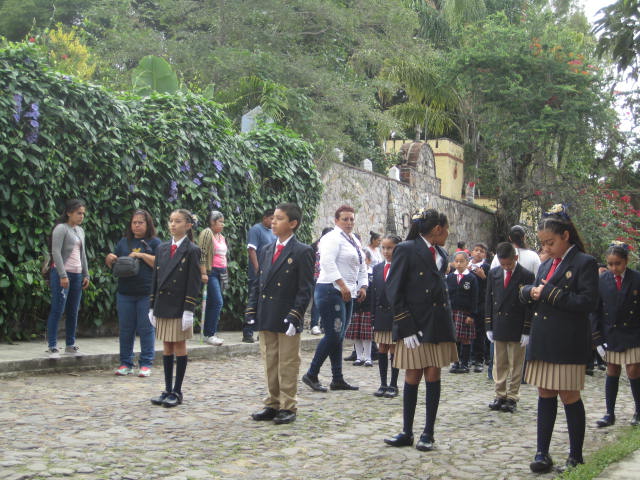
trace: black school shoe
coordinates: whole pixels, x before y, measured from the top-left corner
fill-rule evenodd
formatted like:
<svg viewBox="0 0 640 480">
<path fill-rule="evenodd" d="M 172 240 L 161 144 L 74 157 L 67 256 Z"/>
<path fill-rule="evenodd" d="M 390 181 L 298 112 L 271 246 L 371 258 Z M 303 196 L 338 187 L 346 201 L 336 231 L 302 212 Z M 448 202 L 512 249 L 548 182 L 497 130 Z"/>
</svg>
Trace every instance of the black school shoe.
<svg viewBox="0 0 640 480">
<path fill-rule="evenodd" d="M 164 400 L 169 396 L 169 392 L 165 391 L 163 391 L 158 397 L 154 397 L 150 399 L 151 403 L 154 405 L 159 405 L 157 406 L 163 405 Z"/>
<path fill-rule="evenodd" d="M 312 390 L 320 392 L 327 392 L 327 388 L 323 386 L 317 378 L 316 379 L 312 379 L 308 374 L 304 374 L 302 378 L 303 383 L 304 383 L 309 386 Z"/>
<path fill-rule="evenodd" d="M 563 473 L 569 470 L 571 470 L 575 468 L 580 464 L 584 464 L 584 462 L 582 458 L 578 459 L 576 459 L 572 457 L 568 457 L 565 463 L 565 465 L 557 467 L 556 470 L 559 473 Z"/>
<path fill-rule="evenodd" d="M 497 411 L 501 410 L 502 405 L 505 403 L 506 399 L 501 397 L 496 397 L 488 406 L 489 410 Z"/>
<path fill-rule="evenodd" d="M 469 365 L 465 363 L 466 364 L 461 364 L 457 371 L 454 373 L 468 373 L 470 372 Z"/>
<path fill-rule="evenodd" d="M 435 441 L 433 437 L 429 435 L 423 433 L 420 437 L 419 441 L 416 445 L 416 449 L 420 451 L 432 451 L 435 447 Z"/>
<path fill-rule="evenodd" d="M 452 364 L 450 368 L 449 373 L 459 373 L 460 366 L 459 362 L 456 362 Z"/>
<path fill-rule="evenodd" d="M 399 388 L 391 386 L 393 387 L 388 387 L 387 390 L 384 395 L 385 398 L 393 398 L 398 396 L 399 392 L 398 393 L 398 389 Z"/>
<path fill-rule="evenodd" d="M 385 443 L 393 447 L 397 447 L 412 446 L 414 441 L 413 434 L 407 434 L 404 432 L 402 432 L 389 439 L 384 439 Z"/>
<path fill-rule="evenodd" d="M 278 410 L 270 407 L 266 407 L 258 412 L 251 413 L 251 418 L 256 421 L 265 421 L 272 420 L 278 415 Z"/>
<path fill-rule="evenodd" d="M 359 390 L 359 387 L 348 384 L 343 378 L 342 380 L 336 381 L 332 381 L 329 386 L 330 390 Z"/>
<path fill-rule="evenodd" d="M 602 419 L 598 420 L 596 423 L 599 428 L 607 427 L 612 426 L 615 424 L 615 414 L 610 414 L 608 413 L 604 415 Z"/>
<path fill-rule="evenodd" d="M 476 362 L 475 366 L 474 364 L 473 372 L 476 373 L 482 373 L 483 371 L 483 363 L 481 362 Z"/>
<path fill-rule="evenodd" d="M 356 355 L 355 351 L 351 351 L 353 352 L 348 356 L 343 358 L 344 361 L 354 361 L 357 359 L 357 355 Z"/>
<path fill-rule="evenodd" d="M 553 466 L 553 462 L 551 458 L 548 454 L 543 454 L 539 452 L 535 456 L 534 461 L 530 463 L 530 468 L 532 472 L 537 473 L 546 473 L 550 472 Z"/>
<path fill-rule="evenodd" d="M 384 386 L 380 386 L 379 388 L 373 395 L 377 397 L 383 397 L 387 391 L 388 387 Z"/>
<path fill-rule="evenodd" d="M 182 404 L 183 397 L 182 393 L 180 393 L 173 391 L 175 392 L 172 392 L 163 400 L 162 405 L 166 408 L 171 408 L 176 406 Z"/>
<path fill-rule="evenodd" d="M 296 412 L 289 410 L 279 410 L 277 414 L 273 420 L 274 423 L 279 425 L 282 424 L 288 424 L 294 422 L 296 419 Z"/>
<path fill-rule="evenodd" d="M 509 413 L 513 413 L 516 411 L 517 407 L 517 403 L 515 400 L 511 399 L 506 399 L 506 401 L 502 404 L 501 409 L 501 411 Z"/>
</svg>

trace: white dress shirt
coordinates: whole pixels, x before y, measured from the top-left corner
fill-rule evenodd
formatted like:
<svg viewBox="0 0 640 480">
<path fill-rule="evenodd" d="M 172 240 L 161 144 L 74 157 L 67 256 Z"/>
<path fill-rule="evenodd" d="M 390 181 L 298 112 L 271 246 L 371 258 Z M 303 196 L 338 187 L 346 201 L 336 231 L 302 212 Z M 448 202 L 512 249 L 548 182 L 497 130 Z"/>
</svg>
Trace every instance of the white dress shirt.
<svg viewBox="0 0 640 480">
<path fill-rule="evenodd" d="M 438 248 L 437 250 L 436 246 L 431 244 L 427 239 L 422 236 L 421 237 L 427 245 L 428 248 L 434 247 L 435 249 L 435 255 L 436 265 L 439 271 L 441 269 L 444 261 L 445 261 L 440 254 Z"/>
<path fill-rule="evenodd" d="M 316 283 L 332 283 L 336 289 L 340 289 L 336 280 L 343 279 L 353 298 L 357 298 L 357 289 L 368 286 L 368 278 L 364 252 L 360 243 L 355 236 L 351 235 L 351 243 L 347 234 L 337 226 L 333 230 L 321 238 L 318 248 L 320 259 L 320 272 Z"/>
<path fill-rule="evenodd" d="M 521 264 L 523 267 L 531 272 L 536 276 L 541 263 L 540 259 L 538 255 L 535 251 L 527 249 L 516 248 L 516 253 L 518 256 L 517 262 Z M 499 260 L 496 254 L 492 261 L 491 265 L 491 269 L 499 266 Z"/>
</svg>

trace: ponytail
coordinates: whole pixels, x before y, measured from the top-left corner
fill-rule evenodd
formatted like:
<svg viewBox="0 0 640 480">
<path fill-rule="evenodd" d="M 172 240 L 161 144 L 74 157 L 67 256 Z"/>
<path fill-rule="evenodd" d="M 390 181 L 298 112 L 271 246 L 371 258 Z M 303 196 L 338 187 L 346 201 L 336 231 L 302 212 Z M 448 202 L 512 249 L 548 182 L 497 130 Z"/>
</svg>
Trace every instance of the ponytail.
<svg viewBox="0 0 640 480">
<path fill-rule="evenodd" d="M 407 240 L 413 240 L 417 238 L 421 235 L 426 235 L 432 231 L 437 226 L 443 227 L 447 225 L 448 221 L 447 217 L 444 213 L 440 213 L 433 209 L 427 209 L 413 215 L 411 227 L 406 239 Z"/>
</svg>

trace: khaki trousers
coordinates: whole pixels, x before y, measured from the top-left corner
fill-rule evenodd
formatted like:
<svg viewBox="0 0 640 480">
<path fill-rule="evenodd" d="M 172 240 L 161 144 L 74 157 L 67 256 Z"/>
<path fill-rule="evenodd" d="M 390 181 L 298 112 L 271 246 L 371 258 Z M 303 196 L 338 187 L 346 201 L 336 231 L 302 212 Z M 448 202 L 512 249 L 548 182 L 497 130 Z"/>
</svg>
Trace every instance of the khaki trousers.
<svg viewBox="0 0 640 480">
<path fill-rule="evenodd" d="M 495 384 L 496 397 L 507 398 L 518 402 L 519 396 L 519 389 L 521 384 L 523 367 L 526 348 L 521 346 L 520 342 L 514 342 L 494 341 L 494 347 L 493 376 Z"/>
<path fill-rule="evenodd" d="M 276 333 L 268 331 L 259 331 L 260 350 L 263 358 L 265 369 L 265 376 L 267 381 L 268 395 L 264 400 L 265 406 L 279 410 L 288 410 L 296 412 L 296 399 L 299 369 L 301 361 L 300 354 L 300 334 L 289 336 L 282 333 Z"/>
</svg>

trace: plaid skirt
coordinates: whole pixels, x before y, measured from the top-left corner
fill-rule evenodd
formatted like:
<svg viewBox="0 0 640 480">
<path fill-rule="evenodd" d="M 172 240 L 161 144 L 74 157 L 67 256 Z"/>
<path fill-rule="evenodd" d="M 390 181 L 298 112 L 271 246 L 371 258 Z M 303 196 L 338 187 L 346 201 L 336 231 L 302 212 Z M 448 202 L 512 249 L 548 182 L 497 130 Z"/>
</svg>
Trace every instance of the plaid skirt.
<svg viewBox="0 0 640 480">
<path fill-rule="evenodd" d="M 458 310 L 453 310 L 453 319 L 455 324 L 456 336 L 457 342 L 463 342 L 463 343 L 474 340 L 476 337 L 476 333 L 474 323 L 466 324 L 465 318 L 471 316 L 471 315 L 465 312 Z"/>
<path fill-rule="evenodd" d="M 606 362 L 617 365 L 628 365 L 640 363 L 640 347 L 633 347 L 622 352 L 606 351 Z"/>
<path fill-rule="evenodd" d="M 345 338 L 352 340 L 373 340 L 371 312 L 354 312 L 349 325 L 345 334 Z"/>
</svg>

